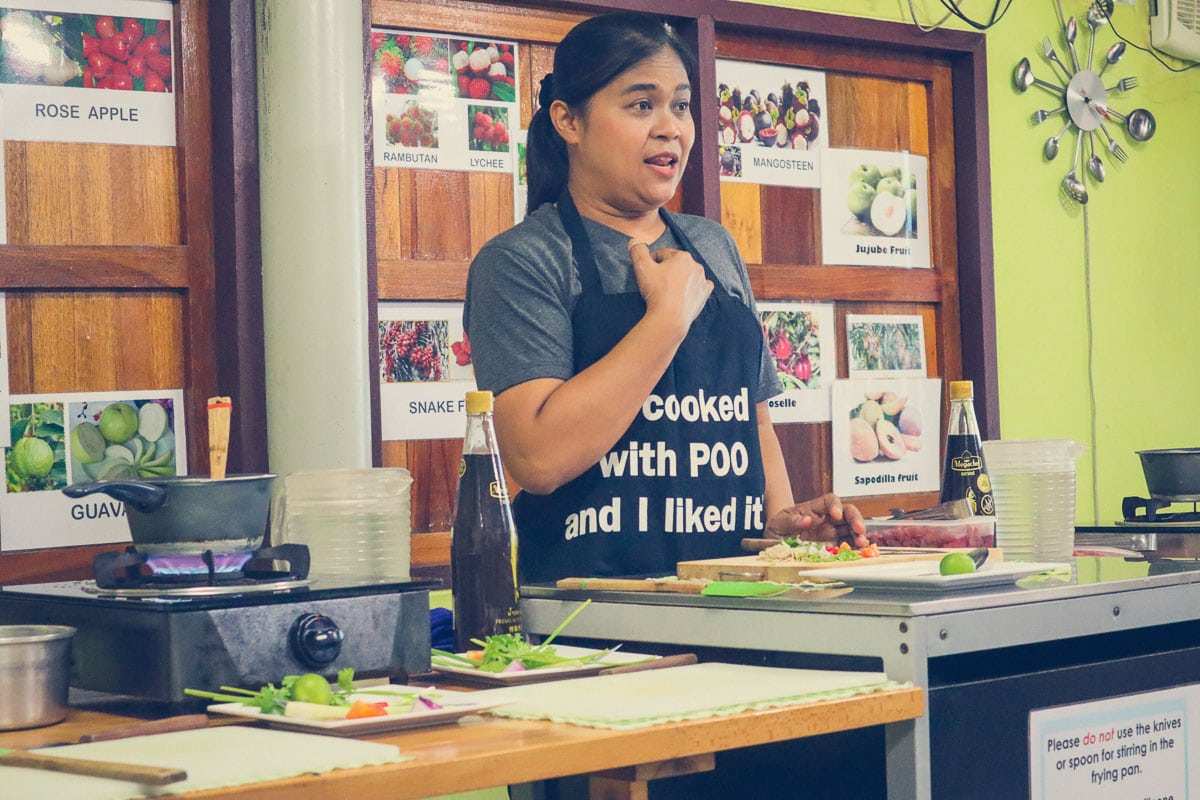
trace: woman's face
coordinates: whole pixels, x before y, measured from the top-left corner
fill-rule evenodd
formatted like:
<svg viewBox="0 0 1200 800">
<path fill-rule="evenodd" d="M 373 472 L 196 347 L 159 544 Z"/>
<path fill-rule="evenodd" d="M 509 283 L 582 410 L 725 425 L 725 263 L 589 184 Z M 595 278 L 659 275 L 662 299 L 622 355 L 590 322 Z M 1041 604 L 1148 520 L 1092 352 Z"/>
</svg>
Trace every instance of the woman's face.
<svg viewBox="0 0 1200 800">
<path fill-rule="evenodd" d="M 625 71 L 593 96 L 582 111 L 575 115 L 563 107 L 555 121 L 569 148 L 571 193 L 580 207 L 596 205 L 601 212 L 624 217 L 655 211 L 674 196 L 696 135 L 690 107 L 691 89 L 683 63 L 669 46 Z"/>
</svg>

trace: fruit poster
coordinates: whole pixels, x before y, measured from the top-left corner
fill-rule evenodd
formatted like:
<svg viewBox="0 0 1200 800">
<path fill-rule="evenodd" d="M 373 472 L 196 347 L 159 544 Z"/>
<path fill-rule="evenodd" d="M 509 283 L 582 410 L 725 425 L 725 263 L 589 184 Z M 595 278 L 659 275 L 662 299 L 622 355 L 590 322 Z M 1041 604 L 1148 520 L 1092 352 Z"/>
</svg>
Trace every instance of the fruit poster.
<svg viewBox="0 0 1200 800">
<path fill-rule="evenodd" d="M 876 151 L 832 148 L 825 151 L 821 185 L 821 206 L 823 262 L 828 265 L 846 265 L 926 268 L 931 267 L 928 159 L 905 152 Z"/>
<path fill-rule="evenodd" d="M 381 422 L 382 439 L 394 440 L 462 438 L 466 426 L 465 394 L 476 389 L 469 341 L 462 325 L 462 303 L 381 303 L 378 310 Z"/>
<path fill-rule="evenodd" d="M 464 171 L 512 172 L 515 151 L 512 132 L 521 123 L 516 86 L 518 72 L 517 43 L 474 37 L 376 29 L 371 34 L 372 67 L 371 78 L 374 152 L 377 166 Z"/>
<path fill-rule="evenodd" d="M 74 395 L 16 395 L 8 398 L 11 445 L 4 449 L 6 487 L 0 498 L 0 550 L 7 551 L 130 541 L 124 504 L 103 493 L 72 499 L 60 491 L 71 484 L 104 479 L 148 479 L 184 474 L 187 462 L 182 390 L 127 392 L 102 392 Z"/>
<path fill-rule="evenodd" d="M 0 104 L 3 110 L 3 139 L 10 140 L 170 146 L 176 145 L 173 57 L 173 3 L 166 0 L 25 0 L 5 3 L 0 8 Z"/>
<path fill-rule="evenodd" d="M 514 224 L 521 223 L 527 214 L 528 194 L 528 183 L 526 167 L 526 151 L 527 131 L 519 128 L 515 133 L 516 157 L 515 155 L 513 182 L 514 202 Z"/>
<path fill-rule="evenodd" d="M 829 303 L 769 302 L 761 301 L 757 304 L 768 348 L 774 360 L 777 374 L 783 386 L 783 392 L 767 402 L 773 423 L 814 422 L 830 420 L 830 384 L 837 372 L 834 313 L 834 305 Z"/>
<path fill-rule="evenodd" d="M 811 188 L 821 186 L 822 152 L 828 145 L 825 111 L 827 100 L 824 73 L 792 67 L 719 59 L 715 63 L 718 86 L 718 143 L 721 180 L 760 184 Z"/>
<path fill-rule="evenodd" d="M 9 381 L 9 365 L 6 317 L 6 296 L 0 292 L 0 404 L 4 407 L 8 407 L 10 386 Z M 0 447 L 8 447 L 11 445 L 10 428 L 0 428 Z M 0 169 L 0 186 L 3 186 L 3 175 Z M 1 197 L 5 192 L 0 192 Z M 0 211 L 4 210 L 0 205 Z M 0 215 L 0 221 L 4 217 Z"/>
<path fill-rule="evenodd" d="M 926 377 L 925 339 L 923 318 L 919 315 L 862 315 L 846 314 L 846 336 L 848 356 L 848 374 L 849 378 Z"/>
<path fill-rule="evenodd" d="M 855 379 L 834 381 L 832 388 L 832 436 L 833 492 L 846 497 L 936 491 L 940 489 L 940 445 L 941 379 Z"/>
</svg>

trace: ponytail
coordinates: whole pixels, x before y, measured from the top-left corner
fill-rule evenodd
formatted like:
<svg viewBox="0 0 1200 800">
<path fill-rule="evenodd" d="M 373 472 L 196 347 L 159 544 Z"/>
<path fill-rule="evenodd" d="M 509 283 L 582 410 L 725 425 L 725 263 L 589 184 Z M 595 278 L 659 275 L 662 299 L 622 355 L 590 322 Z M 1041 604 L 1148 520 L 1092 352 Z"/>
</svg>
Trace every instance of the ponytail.
<svg viewBox="0 0 1200 800">
<path fill-rule="evenodd" d="M 554 101 L 554 80 L 552 72 L 542 79 L 539 97 L 539 107 L 532 117 L 527 134 L 526 171 L 528 190 L 527 208 L 529 213 L 546 202 L 555 202 L 566 188 L 569 171 L 569 165 L 566 144 L 555 128 L 549 114 L 549 107 Z"/>
</svg>

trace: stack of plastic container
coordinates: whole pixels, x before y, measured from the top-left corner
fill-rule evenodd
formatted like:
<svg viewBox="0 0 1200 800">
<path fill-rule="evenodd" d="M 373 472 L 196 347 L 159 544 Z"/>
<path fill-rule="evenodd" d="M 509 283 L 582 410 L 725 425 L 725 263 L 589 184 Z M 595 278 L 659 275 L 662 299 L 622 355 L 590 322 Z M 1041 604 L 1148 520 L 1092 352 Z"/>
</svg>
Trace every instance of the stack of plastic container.
<svg viewBox="0 0 1200 800">
<path fill-rule="evenodd" d="M 1087 449 L 1071 440 L 1057 439 L 1036 440 L 998 440 L 982 442 L 996 508 L 996 545 L 1002 549 L 1006 560 L 1053 562 L 1069 562 L 1073 553 L 1076 499 L 1076 461 Z"/>
<path fill-rule="evenodd" d="M 363 581 L 410 580 L 411 515 L 410 510 L 411 474 L 403 468 L 376 468 L 372 469 L 340 469 L 290 473 L 278 482 L 272 513 L 272 541 L 278 543 L 299 543 L 309 547 L 312 575 Z"/>
</svg>

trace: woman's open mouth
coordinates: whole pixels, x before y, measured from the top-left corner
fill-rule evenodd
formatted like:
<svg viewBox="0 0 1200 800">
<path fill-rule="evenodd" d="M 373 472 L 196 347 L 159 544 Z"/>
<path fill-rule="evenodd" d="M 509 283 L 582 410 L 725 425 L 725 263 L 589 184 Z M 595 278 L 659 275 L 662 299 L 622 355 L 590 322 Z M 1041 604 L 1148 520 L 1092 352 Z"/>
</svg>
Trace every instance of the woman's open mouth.
<svg viewBox="0 0 1200 800">
<path fill-rule="evenodd" d="M 654 170 L 667 177 L 671 177 L 675 174 L 679 161 L 678 157 L 668 154 L 661 154 L 644 160 L 644 163 L 653 168 Z"/>
</svg>

